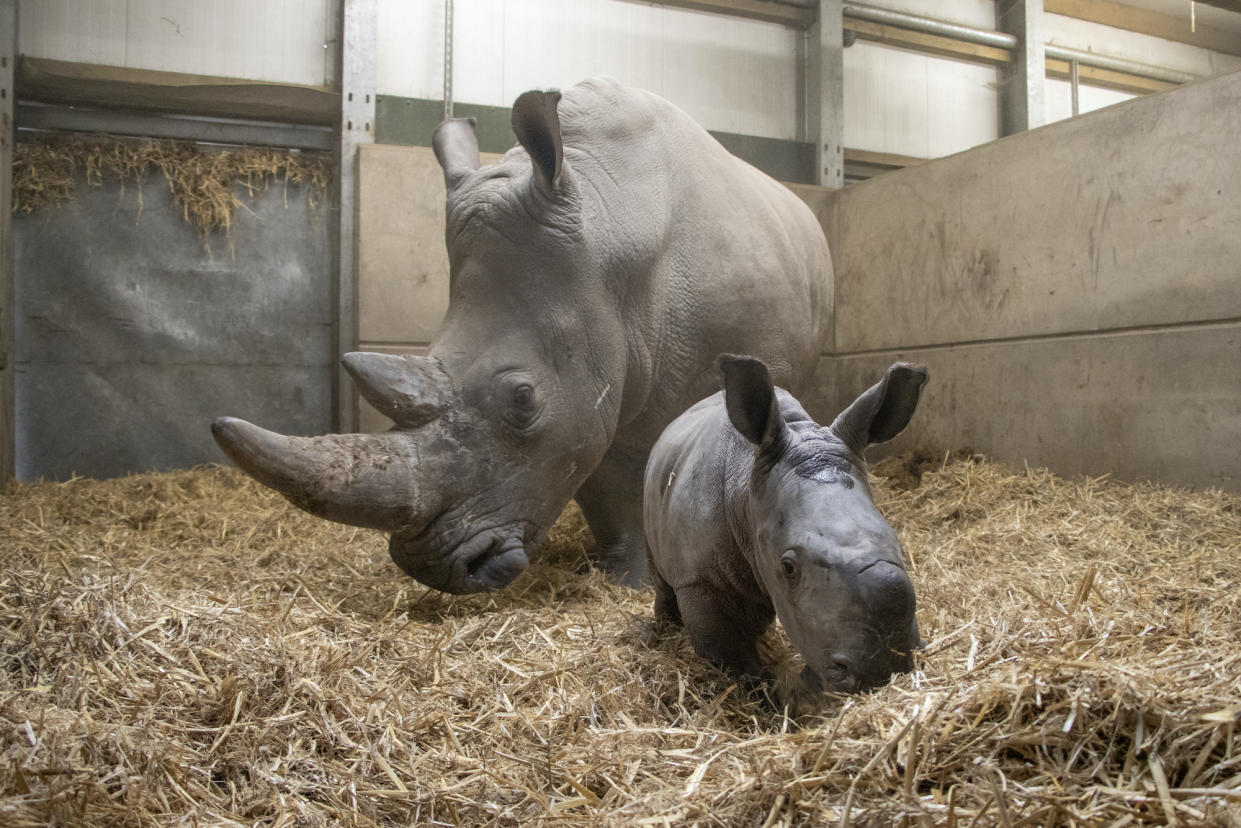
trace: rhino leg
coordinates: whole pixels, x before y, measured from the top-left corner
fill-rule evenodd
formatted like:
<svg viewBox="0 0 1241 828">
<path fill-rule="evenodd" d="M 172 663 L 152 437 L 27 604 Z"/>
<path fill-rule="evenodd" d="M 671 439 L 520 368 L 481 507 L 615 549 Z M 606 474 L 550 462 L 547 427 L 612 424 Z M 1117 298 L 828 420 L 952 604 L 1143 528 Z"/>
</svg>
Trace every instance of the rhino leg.
<svg viewBox="0 0 1241 828">
<path fill-rule="evenodd" d="M 643 481 L 646 458 L 628 459 L 609 453 L 591 476 L 582 485 L 574 496 L 596 540 L 593 562 L 617 582 L 627 586 L 642 588 L 649 585 L 643 525 Z"/>
<path fill-rule="evenodd" d="M 675 591 L 662 577 L 655 566 L 651 562 L 649 547 L 647 557 L 650 577 L 655 590 L 654 613 L 657 624 L 670 624 L 680 626 L 683 622 Z"/>
<path fill-rule="evenodd" d="M 721 593 L 703 584 L 695 584 L 679 588 L 676 592 L 677 604 L 696 653 L 724 671 L 743 678 L 760 679 L 765 675 L 757 646 L 758 638 L 775 616 L 770 607 Z"/>
</svg>

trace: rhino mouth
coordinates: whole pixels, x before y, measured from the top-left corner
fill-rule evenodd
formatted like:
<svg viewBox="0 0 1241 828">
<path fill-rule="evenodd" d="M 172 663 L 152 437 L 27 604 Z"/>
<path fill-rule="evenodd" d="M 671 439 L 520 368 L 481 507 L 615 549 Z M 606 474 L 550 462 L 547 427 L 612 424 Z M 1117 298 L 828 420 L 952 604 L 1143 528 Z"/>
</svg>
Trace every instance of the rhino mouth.
<svg viewBox="0 0 1241 828">
<path fill-rule="evenodd" d="M 398 533 L 391 536 L 389 546 L 390 556 L 402 571 L 428 587 L 454 594 L 466 594 L 497 590 L 507 585 L 528 567 L 529 561 L 524 534 L 519 526 L 485 528 L 445 551 L 433 552 L 427 548 L 425 533 L 412 534 Z"/>
</svg>

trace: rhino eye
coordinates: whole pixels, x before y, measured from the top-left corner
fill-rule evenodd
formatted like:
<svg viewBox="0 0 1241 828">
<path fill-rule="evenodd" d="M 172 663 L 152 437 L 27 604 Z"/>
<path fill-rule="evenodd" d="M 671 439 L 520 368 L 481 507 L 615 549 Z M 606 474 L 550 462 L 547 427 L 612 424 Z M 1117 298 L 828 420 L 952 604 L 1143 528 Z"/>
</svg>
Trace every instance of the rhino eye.
<svg viewBox="0 0 1241 828">
<path fill-rule="evenodd" d="M 540 405 L 536 391 L 533 385 L 527 382 L 522 382 L 512 386 L 508 393 L 508 400 L 503 413 L 503 419 L 511 426 L 521 431 L 529 429 L 538 417 L 540 412 Z"/>
<path fill-rule="evenodd" d="M 782 570 L 786 577 L 793 578 L 798 574 L 799 568 L 799 562 L 796 553 L 792 550 L 787 550 L 783 555 L 781 559 L 781 564 Z"/>
<path fill-rule="evenodd" d="M 512 398 L 514 406 L 520 409 L 532 409 L 534 406 L 534 388 L 529 384 L 521 384 L 514 389 Z"/>
</svg>

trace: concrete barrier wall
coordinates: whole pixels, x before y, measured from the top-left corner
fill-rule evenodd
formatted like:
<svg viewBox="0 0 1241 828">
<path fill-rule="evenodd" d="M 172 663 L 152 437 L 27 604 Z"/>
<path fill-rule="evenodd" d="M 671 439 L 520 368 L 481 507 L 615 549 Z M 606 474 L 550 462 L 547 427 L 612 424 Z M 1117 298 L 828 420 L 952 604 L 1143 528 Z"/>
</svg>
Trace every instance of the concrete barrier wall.
<svg viewBox="0 0 1241 828">
<path fill-rule="evenodd" d="M 446 312 L 449 292 L 449 266 L 445 240 L 445 189 L 443 174 L 430 148 L 384 145 L 362 145 L 358 156 L 357 293 L 358 349 L 386 353 L 423 354 L 435 336 Z M 393 423 L 369 405 L 355 398 L 361 432 L 386 431 Z M 484 164 L 494 163 L 502 156 L 485 152 L 481 157 Z"/>
<path fill-rule="evenodd" d="M 1087 473 L 1241 490 L 1241 73 L 1234 73 L 1116 106 L 833 192 L 804 185 L 790 185 L 820 218 L 831 245 L 836 272 L 836 325 L 806 402 L 818 418 L 829 419 L 899 359 L 926 363 L 932 375 L 922 408 L 907 433 L 885 449 L 942 452 L 967 447 L 1011 463 L 1046 466 L 1065 474 Z M 447 303 L 447 259 L 443 244 L 444 194 L 441 173 L 429 148 L 364 146 L 359 161 L 359 329 L 362 349 L 420 354 L 435 335 Z M 366 431 L 388 427 L 386 420 L 363 403 L 361 421 Z"/>
<path fill-rule="evenodd" d="M 897 358 L 925 363 L 932 373 L 923 409 L 894 449 L 944 450 L 967 446 L 1008 462 L 1047 466 L 1053 470 L 1241 490 L 1241 73 L 1232 73 L 1039 129 L 834 192 L 822 207 L 836 270 L 836 342 L 821 367 L 815 405 L 823 412 L 843 406 Z"/>
</svg>

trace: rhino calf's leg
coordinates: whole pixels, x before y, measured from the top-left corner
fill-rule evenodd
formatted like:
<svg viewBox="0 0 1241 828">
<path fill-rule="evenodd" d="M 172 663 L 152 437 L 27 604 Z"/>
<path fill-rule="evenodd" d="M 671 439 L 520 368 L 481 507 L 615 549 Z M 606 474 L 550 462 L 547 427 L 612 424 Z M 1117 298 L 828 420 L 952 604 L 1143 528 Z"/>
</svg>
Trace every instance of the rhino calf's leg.
<svg viewBox="0 0 1241 828">
<path fill-rule="evenodd" d="M 648 549 L 648 564 L 650 577 L 655 590 L 654 613 L 657 625 L 668 624 L 679 626 L 683 623 L 675 591 L 661 576 L 658 571 L 651 563 Z"/>
<path fill-rule="evenodd" d="M 606 456 L 594 473 L 582 484 L 575 497 L 596 541 L 596 549 L 592 557 L 593 562 L 620 584 L 640 588 L 649 585 L 643 526 L 643 482 L 645 456 L 640 461 L 620 459 L 611 454 Z"/>
<path fill-rule="evenodd" d="M 748 601 L 736 600 L 705 585 L 697 584 L 677 588 L 676 601 L 686 629 L 689 634 L 696 653 L 724 671 L 746 679 L 761 679 L 764 675 L 763 665 L 757 647 L 758 638 L 774 618 L 774 612 L 768 608 Z"/>
</svg>

